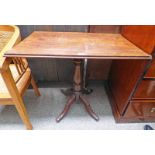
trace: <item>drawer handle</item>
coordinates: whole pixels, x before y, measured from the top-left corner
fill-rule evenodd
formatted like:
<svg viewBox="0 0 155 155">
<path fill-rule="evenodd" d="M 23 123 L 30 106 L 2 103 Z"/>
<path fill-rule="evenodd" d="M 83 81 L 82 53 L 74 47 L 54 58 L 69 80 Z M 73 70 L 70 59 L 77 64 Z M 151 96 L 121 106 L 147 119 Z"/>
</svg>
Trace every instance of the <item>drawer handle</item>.
<svg viewBox="0 0 155 155">
<path fill-rule="evenodd" d="M 150 112 L 152 113 L 155 112 L 155 108 L 151 108 Z"/>
</svg>

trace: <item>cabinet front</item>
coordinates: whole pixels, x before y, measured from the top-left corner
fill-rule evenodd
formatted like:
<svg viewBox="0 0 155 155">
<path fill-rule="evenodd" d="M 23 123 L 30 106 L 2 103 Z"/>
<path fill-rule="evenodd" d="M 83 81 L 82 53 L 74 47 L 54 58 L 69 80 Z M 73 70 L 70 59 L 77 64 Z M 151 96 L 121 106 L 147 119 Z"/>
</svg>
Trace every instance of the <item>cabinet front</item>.
<svg viewBox="0 0 155 155">
<path fill-rule="evenodd" d="M 149 80 L 145 79 L 147 80 L 142 80 L 142 81 L 138 87 L 134 95 L 133 99 L 155 99 L 155 80 Z"/>
<path fill-rule="evenodd" d="M 129 104 L 129 106 L 125 114 L 125 117 L 131 117 L 129 118 L 136 117 L 140 119 L 147 119 L 145 120 L 149 119 L 147 120 L 151 119 L 155 121 L 155 102 L 148 101 L 144 102 L 146 101 L 142 101 L 138 100 L 140 101 L 131 101 Z"/>
</svg>

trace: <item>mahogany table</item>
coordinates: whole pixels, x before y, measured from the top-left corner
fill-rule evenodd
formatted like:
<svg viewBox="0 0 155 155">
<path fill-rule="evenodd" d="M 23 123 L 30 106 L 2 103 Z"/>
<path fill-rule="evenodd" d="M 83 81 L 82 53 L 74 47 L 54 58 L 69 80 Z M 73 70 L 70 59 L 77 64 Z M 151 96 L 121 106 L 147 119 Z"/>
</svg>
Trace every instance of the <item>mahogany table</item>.
<svg viewBox="0 0 155 155">
<path fill-rule="evenodd" d="M 89 103 L 86 99 L 81 92 L 82 90 L 81 67 L 81 63 L 83 59 L 151 59 L 151 56 L 146 53 L 137 47 L 119 34 L 107 34 L 99 33 L 65 32 L 50 32 L 36 31 L 29 36 L 5 54 L 5 57 L 13 57 L 36 58 L 59 58 L 74 59 L 75 69 L 73 80 L 73 92 L 68 99 L 67 103 L 66 103 L 64 108 L 56 120 L 58 122 L 63 119 L 63 118 L 68 112 L 71 106 L 75 101 L 80 100 L 84 105 L 87 112 L 98 122 L 99 118 L 92 109 Z"/>
</svg>

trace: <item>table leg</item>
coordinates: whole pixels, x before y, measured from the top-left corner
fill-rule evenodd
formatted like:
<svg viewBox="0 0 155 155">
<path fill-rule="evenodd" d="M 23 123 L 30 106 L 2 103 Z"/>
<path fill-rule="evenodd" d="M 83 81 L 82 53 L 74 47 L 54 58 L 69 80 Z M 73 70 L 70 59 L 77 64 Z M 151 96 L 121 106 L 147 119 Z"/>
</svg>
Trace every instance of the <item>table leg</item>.
<svg viewBox="0 0 155 155">
<path fill-rule="evenodd" d="M 73 95 L 70 97 L 69 98 L 66 104 L 65 105 L 64 109 L 63 110 L 56 119 L 56 122 L 60 122 L 67 114 L 71 106 L 74 102 L 76 100 L 76 96 L 74 95 Z"/>
<path fill-rule="evenodd" d="M 83 97 L 82 92 L 82 83 L 81 72 L 81 68 L 82 60 L 80 59 L 76 59 L 75 61 L 74 59 L 75 68 L 73 80 L 73 87 L 72 91 L 68 91 L 72 94 L 69 98 L 63 110 L 56 119 L 57 122 L 60 122 L 67 114 L 72 104 L 78 100 L 80 100 L 84 105 L 86 110 L 92 118 L 94 118 L 97 122 L 99 119 L 99 118 L 92 109 L 88 101 Z M 65 91 L 65 93 L 63 92 L 65 95 L 66 93 Z"/>
<path fill-rule="evenodd" d="M 96 114 L 91 107 L 91 106 L 88 101 L 83 97 L 85 96 L 80 95 L 79 98 L 81 102 L 82 102 L 85 107 L 85 108 L 89 115 L 97 121 L 99 121 L 99 118 Z"/>
</svg>

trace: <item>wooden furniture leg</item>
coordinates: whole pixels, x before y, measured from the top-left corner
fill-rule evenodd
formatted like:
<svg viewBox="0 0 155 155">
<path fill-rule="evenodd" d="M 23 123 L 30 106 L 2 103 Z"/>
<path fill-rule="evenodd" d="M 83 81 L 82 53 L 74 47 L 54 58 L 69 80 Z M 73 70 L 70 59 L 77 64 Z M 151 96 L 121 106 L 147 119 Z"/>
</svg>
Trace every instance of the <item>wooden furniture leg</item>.
<svg viewBox="0 0 155 155">
<path fill-rule="evenodd" d="M 31 130 L 33 128 L 27 114 L 26 109 L 24 105 L 23 101 L 18 91 L 12 76 L 10 69 L 8 68 L 7 70 L 1 73 L 1 75 L 2 75 L 7 87 L 9 92 L 12 97 L 12 99 L 16 108 L 17 108 L 17 110 L 21 118 L 27 129 Z"/>
<path fill-rule="evenodd" d="M 40 92 L 36 84 L 35 79 L 34 81 L 32 74 L 31 77 L 31 84 L 33 88 L 36 95 L 37 96 L 41 96 Z"/>
<path fill-rule="evenodd" d="M 28 117 L 25 106 L 24 105 L 24 104 L 20 98 L 20 101 L 17 101 L 16 99 L 16 105 L 15 105 L 18 112 L 23 122 L 28 130 L 32 130 L 33 128 L 31 123 Z"/>
<path fill-rule="evenodd" d="M 56 120 L 58 122 L 60 122 L 65 116 L 68 112 L 71 106 L 74 102 L 76 98 L 76 97 L 77 96 L 73 95 L 70 97 L 69 98 L 63 110 L 59 115 Z"/>
<path fill-rule="evenodd" d="M 81 70 L 81 66 L 82 60 L 80 59 L 76 59 L 78 60 L 74 60 L 75 68 L 73 82 L 73 95 L 70 96 L 63 110 L 56 119 L 57 122 L 60 122 L 67 114 L 71 106 L 76 101 L 80 99 L 80 100 L 84 105 L 86 110 L 92 118 L 94 118 L 97 122 L 99 119 L 99 118 L 92 109 L 88 101 L 86 101 L 86 100 L 82 94 L 82 85 Z"/>
<path fill-rule="evenodd" d="M 83 97 L 85 96 L 80 95 L 79 98 L 81 102 L 82 102 L 85 107 L 85 108 L 89 115 L 97 121 L 99 120 L 99 118 L 95 113 L 91 107 L 91 106 L 88 101 Z"/>
</svg>

